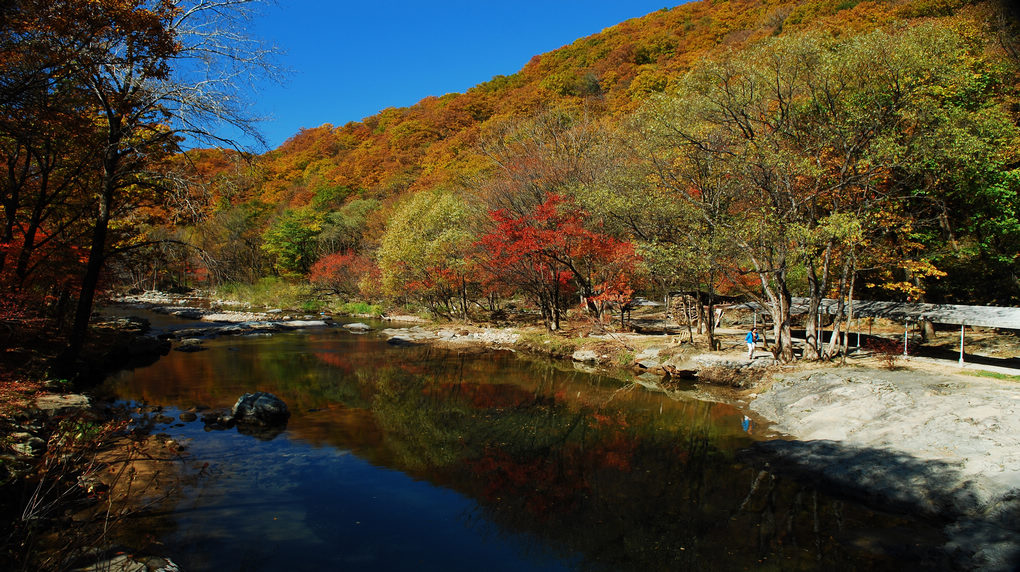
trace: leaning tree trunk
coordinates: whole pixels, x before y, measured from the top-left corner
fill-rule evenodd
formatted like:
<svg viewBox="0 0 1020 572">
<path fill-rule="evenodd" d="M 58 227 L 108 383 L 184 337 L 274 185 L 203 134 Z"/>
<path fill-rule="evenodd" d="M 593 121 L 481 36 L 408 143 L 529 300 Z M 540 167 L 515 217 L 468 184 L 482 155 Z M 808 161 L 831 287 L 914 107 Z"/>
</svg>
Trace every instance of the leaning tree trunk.
<svg viewBox="0 0 1020 572">
<path fill-rule="evenodd" d="M 96 222 L 93 230 L 91 244 L 85 273 L 83 277 L 67 348 L 63 357 L 65 362 L 71 363 L 79 356 L 87 336 L 90 319 L 102 269 L 105 259 L 105 249 L 109 227 L 110 213 L 112 198 L 112 181 L 104 183 L 105 190 L 101 193 Z"/>
<path fill-rule="evenodd" d="M 90 319 L 103 265 L 106 259 L 106 245 L 114 198 L 117 189 L 122 157 L 119 152 L 117 143 L 120 139 L 119 123 L 111 120 L 108 142 L 103 161 L 103 180 L 97 208 L 97 216 L 93 230 L 86 270 L 82 280 L 73 322 L 66 351 L 63 356 L 65 364 L 71 364 L 78 358 L 87 336 Z"/>
</svg>

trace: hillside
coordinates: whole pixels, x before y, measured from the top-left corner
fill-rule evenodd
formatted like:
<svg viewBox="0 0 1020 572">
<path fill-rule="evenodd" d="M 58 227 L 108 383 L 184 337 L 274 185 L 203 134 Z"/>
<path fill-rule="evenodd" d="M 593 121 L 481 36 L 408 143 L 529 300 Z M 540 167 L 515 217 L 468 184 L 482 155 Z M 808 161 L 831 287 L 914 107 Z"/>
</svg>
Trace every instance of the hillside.
<svg viewBox="0 0 1020 572">
<path fill-rule="evenodd" d="M 961 0 L 886 1 L 864 2 L 827 0 L 815 2 L 748 0 L 693 2 L 632 19 L 548 53 L 535 56 L 519 73 L 496 77 L 465 92 L 428 97 L 411 107 L 386 109 L 361 121 L 335 127 L 329 123 L 301 130 L 280 147 L 261 157 L 261 181 L 253 195 L 269 203 L 304 206 L 321 194 L 337 192 L 382 197 L 468 181 L 490 166 L 477 150 L 478 141 L 494 124 L 550 107 L 582 107 L 615 117 L 631 111 L 651 93 L 664 91 L 695 63 L 723 50 L 736 50 L 763 38 L 818 28 L 841 34 L 858 33 L 899 20 L 948 16 L 961 11 L 978 11 Z"/>
<path fill-rule="evenodd" d="M 265 282 L 303 291 L 309 311 L 341 301 L 463 317 L 498 317 L 517 309 L 553 328 L 577 314 L 601 324 L 639 297 L 678 291 L 701 293 L 691 304 L 703 314 L 720 295 L 755 300 L 767 308 L 789 349 L 790 298 L 835 299 L 865 298 L 970 304 L 1020 304 L 1020 53 L 1015 3 L 998 0 L 719 0 L 688 3 L 624 22 L 533 59 L 516 73 L 406 107 L 385 109 L 359 122 L 305 128 L 275 150 L 256 157 L 218 148 L 180 152 L 180 144 L 197 133 L 216 142 L 215 125 L 251 128 L 230 64 L 270 73 L 262 52 L 241 60 L 246 44 L 222 52 L 216 88 L 188 63 L 206 47 L 170 4 L 23 0 L 0 15 L 6 56 L 0 59 L 0 156 L 8 174 L 0 187 L 0 286 L 16 295 L 3 312 L 20 320 L 26 307 L 51 316 L 56 327 L 73 318 L 74 347 L 80 348 L 97 291 L 114 288 L 237 287 Z M 254 0 L 244 0 L 223 11 L 199 2 L 203 16 L 239 23 Z M 244 30 L 220 39 L 242 43 Z"/>
<path fill-rule="evenodd" d="M 210 270 L 214 282 L 251 280 L 273 272 L 306 274 L 317 259 L 332 252 L 360 253 L 374 259 L 403 197 L 426 191 L 449 192 L 463 196 L 489 193 L 488 209 L 501 204 L 491 200 L 492 188 L 508 184 L 522 188 L 568 189 L 583 167 L 577 161 L 596 140 L 632 121 L 653 95 L 675 93 L 692 67 L 740 56 L 756 46 L 786 38 L 826 37 L 828 42 L 848 42 L 877 29 L 902 30 L 932 22 L 961 38 L 980 35 L 989 62 L 976 64 L 996 73 L 1011 73 L 994 59 L 1016 58 L 1016 35 L 1004 22 L 1000 4 L 962 0 L 793 1 L 773 0 L 715 0 L 689 3 L 629 20 L 545 54 L 536 55 L 521 71 L 509 76 L 498 76 L 465 92 L 427 98 L 408 108 L 388 108 L 359 122 L 304 128 L 278 148 L 257 158 L 254 169 L 206 151 L 191 153 L 202 178 L 213 183 L 204 199 L 206 228 L 196 227 L 213 259 L 245 259 L 244 272 Z M 990 173 L 1016 168 L 1015 158 L 997 152 L 968 150 L 970 164 L 984 152 L 984 173 L 970 173 L 967 181 L 936 180 L 942 210 L 960 219 L 936 221 L 931 205 L 912 212 L 894 240 L 908 248 L 874 263 L 885 268 L 896 257 L 901 268 L 870 277 L 868 283 L 909 298 L 923 295 L 963 303 L 1004 302 L 1020 294 L 1012 251 L 1017 229 L 1003 184 L 988 182 Z M 979 82 L 958 96 L 990 98 L 985 105 L 1008 106 L 1015 98 L 1015 79 Z M 616 151 L 603 145 L 600 163 L 604 180 L 625 167 L 617 162 L 628 142 Z M 931 180 L 908 164 L 895 168 L 896 185 L 931 185 Z M 974 184 L 996 187 L 995 196 L 973 205 Z M 980 219 L 1000 210 L 1006 214 L 1005 224 L 991 228 Z M 252 237 L 243 245 L 230 240 L 232 252 L 222 253 L 224 235 Z M 994 276 L 990 292 L 971 281 L 982 272 Z M 556 130 L 573 129 L 577 142 L 556 141 Z M 641 229 L 618 228 L 609 232 L 627 240 Z M 609 204 L 605 199 L 590 198 L 589 210 Z M 589 180 L 585 185 L 619 186 L 619 182 Z M 961 282 L 939 279 L 947 273 L 965 277 Z M 604 213 L 601 220 L 621 219 L 620 214 Z M 950 226 L 969 236 L 959 241 Z M 499 181 L 497 171 L 517 182 Z M 550 158 L 549 152 L 579 156 Z"/>
</svg>

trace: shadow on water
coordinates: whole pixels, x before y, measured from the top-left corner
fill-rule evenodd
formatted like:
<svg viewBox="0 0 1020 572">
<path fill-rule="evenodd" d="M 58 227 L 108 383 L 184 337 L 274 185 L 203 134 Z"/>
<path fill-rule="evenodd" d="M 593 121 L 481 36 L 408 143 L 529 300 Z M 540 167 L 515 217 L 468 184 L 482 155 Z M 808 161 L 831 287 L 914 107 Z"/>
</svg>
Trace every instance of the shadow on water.
<svg viewBox="0 0 1020 572">
<path fill-rule="evenodd" d="M 184 486 L 174 504 L 120 540 L 141 549 L 150 530 L 148 549 L 168 554 L 188 570 L 316 570 L 328 567 L 374 570 L 735 570 L 754 569 L 817 570 L 948 568 L 941 520 L 879 510 L 849 499 L 837 485 L 820 488 L 764 467 L 760 452 L 745 457 L 755 438 L 744 431 L 742 412 L 723 404 L 674 400 L 620 382 L 505 353 L 470 355 L 424 347 L 394 348 L 373 337 L 321 330 L 313 333 L 209 341 L 209 351 L 187 354 L 175 352 L 155 365 L 111 378 L 105 388 L 122 400 L 163 405 L 167 414 L 198 407 L 226 408 L 244 391 L 265 390 L 284 398 L 293 413 L 285 433 L 270 441 L 260 441 L 233 431 L 206 431 L 200 422 L 174 423 L 158 429 L 188 444 L 190 472 L 202 474 Z"/>
<path fill-rule="evenodd" d="M 925 460 L 888 450 L 848 446 L 832 441 L 777 441 L 758 442 L 740 456 L 767 468 L 777 474 L 811 484 L 821 491 L 904 514 L 922 514 L 941 522 L 952 538 L 946 544 L 946 555 L 959 569 L 1020 570 L 1020 499 L 1013 495 L 988 504 L 977 483 L 960 479 L 958 466 L 938 460 Z"/>
</svg>

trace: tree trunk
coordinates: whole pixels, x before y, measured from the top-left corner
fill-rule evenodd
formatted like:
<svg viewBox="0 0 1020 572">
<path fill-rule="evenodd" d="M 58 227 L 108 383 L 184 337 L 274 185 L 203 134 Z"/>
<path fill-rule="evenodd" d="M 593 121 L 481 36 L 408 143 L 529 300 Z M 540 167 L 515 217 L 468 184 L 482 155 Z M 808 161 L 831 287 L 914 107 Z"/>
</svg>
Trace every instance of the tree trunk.
<svg viewBox="0 0 1020 572">
<path fill-rule="evenodd" d="M 35 248 L 35 240 L 42 223 L 46 189 L 48 185 L 48 176 L 45 172 L 40 175 L 40 196 L 36 201 L 28 224 L 25 229 L 22 247 L 15 268 L 16 285 L 19 289 L 23 287 L 28 275 L 31 256 Z"/>
<path fill-rule="evenodd" d="M 104 182 L 104 189 L 101 195 L 96 221 L 93 229 L 92 238 L 85 274 L 82 281 L 72 327 L 69 338 L 67 349 L 63 357 L 65 362 L 70 363 L 77 359 L 86 339 L 94 301 L 98 286 L 102 268 L 105 261 L 105 247 L 107 239 L 113 190 L 113 184 L 112 179 Z"/>
<path fill-rule="evenodd" d="M 780 284 L 779 291 L 775 293 L 774 302 L 770 304 L 769 311 L 774 323 L 774 335 L 775 343 L 773 354 L 775 358 L 785 363 L 794 361 L 793 343 L 792 339 L 791 306 L 792 296 L 784 282 Z"/>
<path fill-rule="evenodd" d="M 714 297 L 711 285 L 708 294 L 708 302 L 706 311 L 708 318 L 707 329 L 710 351 L 715 351 L 719 348 L 715 337 L 715 326 Z"/>
<path fill-rule="evenodd" d="M 553 330 L 559 331 L 560 327 L 560 303 L 561 305 L 560 295 L 559 280 L 557 275 L 554 271 L 553 275 L 554 287 L 552 305 Z"/>
<path fill-rule="evenodd" d="M 854 319 L 854 294 L 856 279 L 856 260 L 854 257 L 852 264 L 852 268 L 850 276 L 850 284 L 848 290 L 848 301 L 847 322 L 846 334 L 842 348 L 842 363 L 845 364 L 846 358 L 849 352 L 848 349 L 851 325 Z M 859 324 L 858 326 L 858 344 L 860 339 Z"/>
<path fill-rule="evenodd" d="M 701 301 L 700 294 L 699 292 L 695 292 L 694 298 L 696 306 L 697 326 L 697 332 L 700 336 L 700 334 L 704 333 L 703 328 L 704 321 L 703 318 L 704 307 Z"/>
<path fill-rule="evenodd" d="M 821 304 L 828 284 L 829 267 L 833 245 L 830 241 L 825 248 L 820 275 L 816 271 L 813 260 L 807 266 L 807 278 L 809 289 L 809 297 L 808 312 L 805 327 L 805 342 L 803 358 L 808 359 L 820 359 L 822 354 L 821 350 L 823 341 L 819 325 Z"/>
<path fill-rule="evenodd" d="M 66 351 L 63 356 L 65 364 L 71 364 L 78 358 L 87 336 L 93 305 L 106 255 L 105 248 L 107 240 L 114 199 L 119 183 L 121 157 L 118 144 L 121 139 L 120 126 L 116 120 L 110 118 L 108 141 L 103 160 L 103 176 L 97 212 L 85 274 L 82 280 L 75 313 Z"/>
<path fill-rule="evenodd" d="M 686 320 L 687 330 L 691 341 L 693 344 L 694 337 L 692 320 L 689 306 L 685 298 L 683 304 L 683 309 Z"/>
<path fill-rule="evenodd" d="M 823 359 L 833 359 L 841 347 L 840 338 L 841 331 L 845 316 L 846 305 L 845 301 L 847 294 L 847 285 L 849 269 L 849 261 L 844 265 L 840 279 L 838 297 L 837 308 L 833 323 L 832 334 L 826 349 L 822 353 Z"/>
<path fill-rule="evenodd" d="M 542 317 L 547 329 L 551 331 L 554 329 L 553 325 L 551 308 L 545 296 L 542 296 L 540 302 L 540 309 Z"/>
<path fill-rule="evenodd" d="M 0 243 L 9 244 L 13 242 L 15 229 L 17 225 L 17 214 L 20 203 L 20 191 L 24 184 L 29 169 L 30 161 L 27 157 L 19 163 L 18 158 L 21 154 L 21 149 L 20 145 L 15 152 L 8 157 L 7 166 L 7 182 L 4 190 L 5 194 L 0 197 L 0 204 L 3 208 L 5 215 L 3 230 L 0 234 Z M 7 259 L 7 249 L 0 249 L 0 274 L 4 269 Z"/>
</svg>

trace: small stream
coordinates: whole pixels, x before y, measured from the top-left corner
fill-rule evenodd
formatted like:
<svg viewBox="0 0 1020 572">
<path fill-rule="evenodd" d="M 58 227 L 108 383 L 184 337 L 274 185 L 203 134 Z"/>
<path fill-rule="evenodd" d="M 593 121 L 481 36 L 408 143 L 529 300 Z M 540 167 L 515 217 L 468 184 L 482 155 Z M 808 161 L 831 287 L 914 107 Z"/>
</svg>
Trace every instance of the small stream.
<svg viewBox="0 0 1020 572">
<path fill-rule="evenodd" d="M 745 460 L 743 453 L 759 437 L 737 409 L 727 405 L 692 400 L 680 401 L 608 378 L 508 352 L 465 354 L 423 346 L 393 347 L 374 334 L 356 335 L 337 328 L 247 337 L 223 337 L 206 341 L 204 352 L 172 352 L 153 365 L 111 376 L 101 389 L 130 406 L 158 406 L 173 422 L 156 423 L 154 429 L 186 445 L 179 491 L 117 533 L 121 544 L 169 557 L 188 572 L 238 570 L 752 570 L 895 570 L 942 566 L 940 547 L 945 541 L 936 523 L 885 513 L 817 491 L 808 484 L 780 478 Z M 259 438 L 228 430 L 208 430 L 201 421 L 180 421 L 182 412 L 229 408 L 242 393 L 270 391 L 288 403 L 292 416 L 284 432 Z M 137 423 L 153 423 L 154 413 L 142 413 Z"/>
</svg>

